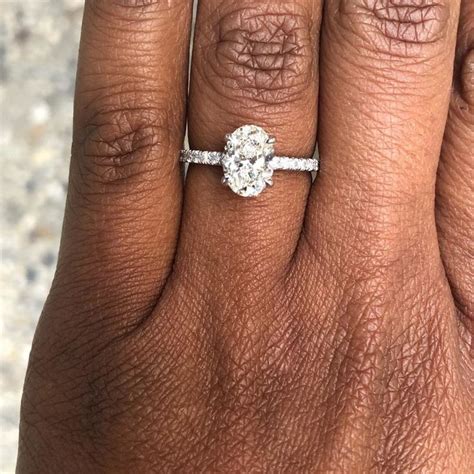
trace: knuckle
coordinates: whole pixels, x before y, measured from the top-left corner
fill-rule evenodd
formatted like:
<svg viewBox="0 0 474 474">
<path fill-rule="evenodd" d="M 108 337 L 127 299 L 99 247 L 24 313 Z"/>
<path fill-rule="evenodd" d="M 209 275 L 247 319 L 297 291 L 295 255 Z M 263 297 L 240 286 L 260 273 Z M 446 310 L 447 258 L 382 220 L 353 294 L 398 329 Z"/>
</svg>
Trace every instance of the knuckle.
<svg viewBox="0 0 474 474">
<path fill-rule="evenodd" d="M 201 67 L 210 67 L 214 74 L 208 76 L 212 87 L 221 95 L 234 99 L 239 98 L 256 100 L 265 103 L 279 104 L 290 101 L 302 95 L 312 81 L 314 73 L 315 43 L 313 29 L 307 13 L 278 3 L 261 7 L 240 7 L 220 17 L 212 27 L 211 44 L 201 62 Z"/>
<path fill-rule="evenodd" d="M 148 14 L 153 16 L 161 11 L 171 9 L 173 5 L 184 2 L 173 1 L 157 0 L 92 0 L 88 2 L 91 9 L 102 15 L 111 15 L 119 19 L 128 19 L 132 18 L 138 20 L 142 20 L 153 19 L 148 17 Z"/>
<path fill-rule="evenodd" d="M 101 111 L 90 118 L 73 145 L 73 152 L 77 158 L 80 178 L 89 184 L 110 185 L 123 185 L 131 183 L 146 182 L 151 176 L 158 166 L 162 166 L 165 157 L 170 150 L 170 140 L 169 121 L 162 111 L 154 108 L 142 109 L 121 109 Z"/>
<path fill-rule="evenodd" d="M 114 0 L 114 1 L 110 3 L 127 8 L 155 6 L 166 3 L 162 0 Z"/>
<path fill-rule="evenodd" d="M 380 51 L 392 53 L 402 51 L 406 54 L 424 45 L 437 43 L 445 37 L 450 19 L 450 4 L 445 0 L 340 0 L 338 11 L 343 26 L 360 37 L 374 48 Z"/>
</svg>

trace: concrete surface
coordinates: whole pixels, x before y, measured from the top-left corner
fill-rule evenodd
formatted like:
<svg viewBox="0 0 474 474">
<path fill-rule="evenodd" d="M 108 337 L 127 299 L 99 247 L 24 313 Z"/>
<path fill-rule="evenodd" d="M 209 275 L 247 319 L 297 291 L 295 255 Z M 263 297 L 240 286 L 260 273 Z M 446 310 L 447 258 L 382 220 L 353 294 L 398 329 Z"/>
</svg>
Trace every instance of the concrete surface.
<svg viewBox="0 0 474 474">
<path fill-rule="evenodd" d="M 71 136 L 72 103 L 77 52 L 83 0 L 0 0 L 0 156 L 1 162 L 0 185 L 1 213 L 0 218 L 1 244 L 0 297 L 1 307 L 0 338 L 0 472 L 5 474 L 14 472 L 17 448 L 19 406 L 26 365 L 34 330 L 53 276 L 63 213 Z"/>
</svg>

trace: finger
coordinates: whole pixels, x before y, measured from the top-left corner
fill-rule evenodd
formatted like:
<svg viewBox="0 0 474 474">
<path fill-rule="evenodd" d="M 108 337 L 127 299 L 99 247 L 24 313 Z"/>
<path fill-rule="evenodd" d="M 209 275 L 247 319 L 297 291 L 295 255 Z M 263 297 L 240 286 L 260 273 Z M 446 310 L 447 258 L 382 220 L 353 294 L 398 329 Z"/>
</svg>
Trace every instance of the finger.
<svg viewBox="0 0 474 474">
<path fill-rule="evenodd" d="M 458 12 L 458 1 L 410 0 L 405 1 L 327 0 L 322 35 L 319 148 L 321 159 L 321 171 L 313 188 L 308 211 L 305 242 L 309 242 L 316 253 L 322 257 L 329 252 L 335 252 L 344 269 L 354 268 L 345 264 L 356 260 L 365 268 L 369 257 L 370 265 L 383 266 L 399 257 L 401 248 L 412 249 L 420 242 L 432 249 L 436 246 L 433 211 L 435 177 L 448 105 Z"/>
<path fill-rule="evenodd" d="M 184 120 L 188 40 L 192 6 L 189 0 L 173 0 L 166 2 L 143 2 L 90 0 L 86 1 L 77 81 L 73 149 L 67 205 L 59 266 L 61 284 L 77 288 L 78 296 L 86 294 L 121 311 L 152 305 L 156 293 L 169 270 L 175 247 L 180 216 L 181 176 L 177 162 L 184 132 Z"/>
<path fill-rule="evenodd" d="M 471 330 L 474 330 L 474 180 L 474 2 L 464 1 L 461 8 L 460 24 L 456 57 L 454 89 L 451 102 L 438 173 L 436 209 L 436 215 L 441 253 L 450 285 L 461 316 Z"/>
<path fill-rule="evenodd" d="M 193 58 L 189 114 L 189 133 L 192 148 L 203 150 L 223 150 L 226 134 L 245 124 L 257 124 L 277 138 L 276 154 L 307 157 L 312 155 L 316 137 L 317 109 L 317 48 L 321 5 L 319 1 L 307 0 L 295 0 L 290 2 L 202 0 L 199 5 Z M 232 264 L 250 265 L 254 268 L 264 266 L 278 272 L 281 265 L 290 258 L 299 235 L 310 182 L 310 173 L 277 171 L 273 176 L 274 187 L 265 189 L 257 198 L 243 198 L 221 184 L 222 167 L 192 165 L 187 178 L 182 240 L 187 252 L 195 253 L 196 247 L 203 259 L 213 258 L 220 262 L 227 261 L 232 247 Z"/>
</svg>

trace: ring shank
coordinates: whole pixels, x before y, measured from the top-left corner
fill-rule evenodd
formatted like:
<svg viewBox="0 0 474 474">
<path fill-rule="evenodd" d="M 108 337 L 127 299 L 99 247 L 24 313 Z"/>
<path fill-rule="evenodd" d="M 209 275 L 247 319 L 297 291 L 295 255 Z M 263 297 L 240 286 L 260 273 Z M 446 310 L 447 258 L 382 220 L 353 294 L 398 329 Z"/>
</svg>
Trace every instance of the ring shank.
<svg viewBox="0 0 474 474">
<path fill-rule="evenodd" d="M 312 158 L 298 158 L 282 156 L 276 156 L 270 159 L 270 167 L 275 170 L 298 171 L 314 172 L 319 170 L 319 160 Z M 221 165 L 222 161 L 226 154 L 222 152 L 215 152 L 195 150 L 182 150 L 180 154 L 180 162 L 209 165 Z"/>
<path fill-rule="evenodd" d="M 221 165 L 221 163 L 224 153 L 220 152 L 214 152 L 194 150 L 182 150 L 180 154 L 180 161 L 186 163 L 190 163 L 210 165 Z"/>
</svg>

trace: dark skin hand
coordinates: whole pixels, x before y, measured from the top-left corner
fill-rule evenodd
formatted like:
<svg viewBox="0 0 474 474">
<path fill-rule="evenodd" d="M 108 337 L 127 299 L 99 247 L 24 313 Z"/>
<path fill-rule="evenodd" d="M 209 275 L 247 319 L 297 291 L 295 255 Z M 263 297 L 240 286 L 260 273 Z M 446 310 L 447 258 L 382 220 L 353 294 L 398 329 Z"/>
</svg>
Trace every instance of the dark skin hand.
<svg viewBox="0 0 474 474">
<path fill-rule="evenodd" d="M 343 473 L 474 473 L 474 255 L 474 2 L 470 0 L 325 0 L 282 1 L 200 0 L 188 99 L 186 104 L 188 54 L 193 3 L 188 0 L 88 0 L 86 4 L 78 74 L 70 182 L 58 268 L 33 344 L 23 401 L 18 473 L 196 473 L 320 472 Z M 225 134 L 246 123 L 256 123 L 278 138 L 277 154 L 311 157 L 317 141 L 322 168 L 314 184 L 307 173 L 275 172 L 274 186 L 255 199 L 240 198 L 220 183 L 220 167 L 191 166 L 185 184 L 178 161 L 187 119 L 192 149 L 222 150 Z"/>
</svg>

